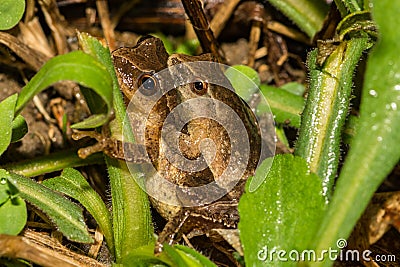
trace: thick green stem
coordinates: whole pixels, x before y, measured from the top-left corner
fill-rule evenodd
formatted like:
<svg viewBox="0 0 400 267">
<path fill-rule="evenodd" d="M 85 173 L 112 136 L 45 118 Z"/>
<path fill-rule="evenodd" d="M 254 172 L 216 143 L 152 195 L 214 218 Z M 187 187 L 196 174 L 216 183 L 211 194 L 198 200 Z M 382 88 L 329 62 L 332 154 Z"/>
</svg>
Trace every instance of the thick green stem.
<svg viewBox="0 0 400 267">
<path fill-rule="evenodd" d="M 317 173 L 323 181 L 324 194 L 329 197 L 331 193 L 334 180 L 337 173 L 338 164 L 340 153 L 340 144 L 343 126 L 345 122 L 348 111 L 352 85 L 352 76 L 357 63 L 363 51 L 367 45 L 367 38 L 358 38 L 340 43 L 325 62 L 323 67 L 319 68 L 316 64 L 317 53 L 314 50 L 310 55 L 309 59 L 310 75 L 310 87 L 305 109 L 303 115 L 299 138 L 296 147 L 295 154 L 301 156 L 306 159 L 310 166 L 311 171 Z"/>
<path fill-rule="evenodd" d="M 400 2 L 388 0 L 375 0 L 373 4 L 373 17 L 377 24 L 380 32 L 379 42 L 375 46 L 368 59 L 360 110 L 360 117 L 356 135 L 351 142 L 351 146 L 337 183 L 334 195 L 316 236 L 314 246 L 317 252 L 331 248 L 336 249 L 338 240 L 347 238 L 364 210 L 376 189 L 400 159 L 400 151 L 398 146 L 400 142 L 400 77 L 399 44 L 400 34 L 394 25 L 400 25 L 400 17 L 398 13 Z M 333 263 L 327 257 L 324 261 L 314 262 L 311 266 L 329 266 Z"/>
</svg>

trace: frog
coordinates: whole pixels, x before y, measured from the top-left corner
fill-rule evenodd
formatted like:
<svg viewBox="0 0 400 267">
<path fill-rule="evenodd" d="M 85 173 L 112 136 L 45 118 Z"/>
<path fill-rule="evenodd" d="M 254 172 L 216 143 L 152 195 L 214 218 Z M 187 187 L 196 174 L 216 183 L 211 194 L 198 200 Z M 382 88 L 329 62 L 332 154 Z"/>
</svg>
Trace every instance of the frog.
<svg viewBox="0 0 400 267">
<path fill-rule="evenodd" d="M 211 54 L 192 56 L 180 54 L 168 55 L 161 40 L 152 36 L 145 36 L 140 39 L 135 47 L 125 47 L 115 50 L 112 54 L 115 70 L 125 102 L 129 106 L 127 110 L 135 134 L 136 144 L 129 144 L 97 134 L 78 133 L 74 139 L 79 139 L 86 135 L 96 138 L 98 142 L 94 147 L 80 149 L 80 156 L 85 157 L 99 149 L 111 157 L 137 163 L 151 164 L 158 174 L 147 178 L 146 188 L 156 188 L 156 193 L 168 196 L 166 201 L 150 195 L 151 204 L 167 222 L 156 243 L 155 252 L 160 254 L 164 243 L 171 244 L 180 240 L 182 235 L 193 236 L 207 234 L 213 229 L 236 229 L 239 219 L 237 208 L 239 198 L 243 193 L 247 178 L 254 174 L 261 157 L 261 138 L 260 129 L 255 115 L 246 103 L 233 90 L 219 65 L 211 63 L 216 61 Z M 233 110 L 241 121 L 246 135 L 242 140 L 238 136 L 235 141 L 229 134 L 226 125 L 221 125 L 221 121 L 210 119 L 214 116 L 226 117 L 226 108 Z M 234 155 L 241 159 L 241 152 L 249 154 L 244 159 L 244 167 L 240 179 L 224 183 L 224 170 L 231 167 L 230 160 Z M 171 160 L 175 157 L 199 162 L 200 170 L 193 171 L 174 165 Z M 140 105 L 147 102 L 146 97 L 158 95 L 147 115 L 147 119 L 143 119 L 144 108 Z M 232 151 L 233 142 L 240 143 L 247 142 L 249 147 L 248 151 Z M 177 187 L 172 193 L 168 187 L 164 190 L 158 179 L 164 179 Z M 208 186 L 206 193 L 202 195 L 190 188 Z M 163 135 L 162 131 L 169 127 L 176 135 Z M 192 113 L 203 114 L 192 119 L 185 118 Z M 217 199 L 205 200 L 209 195 L 219 195 Z M 183 111 L 177 108 L 183 103 L 188 103 Z M 199 62 L 211 62 L 207 66 L 195 64 Z M 159 71 L 167 70 L 165 75 L 158 75 Z M 143 135 L 134 129 L 145 129 Z M 236 132 L 234 125 L 228 129 Z M 208 80 L 212 75 L 213 81 Z"/>
</svg>

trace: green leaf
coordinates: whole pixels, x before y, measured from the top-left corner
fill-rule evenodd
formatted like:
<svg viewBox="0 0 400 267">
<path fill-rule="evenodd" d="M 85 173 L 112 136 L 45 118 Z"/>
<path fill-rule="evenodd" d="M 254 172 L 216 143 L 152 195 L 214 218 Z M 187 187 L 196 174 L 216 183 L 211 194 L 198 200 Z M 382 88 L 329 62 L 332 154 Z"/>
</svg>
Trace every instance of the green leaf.
<svg viewBox="0 0 400 267">
<path fill-rule="evenodd" d="M 283 89 L 292 94 L 299 96 L 303 96 L 305 91 L 305 87 L 303 84 L 296 82 L 290 82 L 281 86 L 281 89 Z"/>
<path fill-rule="evenodd" d="M 1 205 L 7 201 L 9 199 L 10 195 L 8 191 L 9 191 L 8 183 L 7 182 L 7 178 L 3 178 L 1 175 L 0 180 L 0 205 Z M 2 172 L 5 170 L 0 169 L 0 172 Z"/>
<path fill-rule="evenodd" d="M 314 242 L 315 247 L 318 251 L 329 248 L 336 249 L 336 243 L 339 238 L 347 238 L 376 190 L 400 159 L 400 63 L 399 59 L 400 43 L 400 31 L 393 25 L 400 25 L 400 17 L 398 13 L 400 9 L 400 1 L 377 0 L 372 2 L 372 14 L 380 33 L 380 38 L 368 58 L 360 109 L 360 116 L 355 137 L 352 140 L 350 149 L 339 177 L 333 197 L 326 215 L 323 220 Z M 312 263 L 312 266 L 330 266 L 332 262 L 328 261 Z"/>
<path fill-rule="evenodd" d="M 15 185 L 8 180 L 9 174 L 6 170 L 0 168 L 0 234 L 17 235 L 24 227 L 26 223 L 27 219 L 27 215 L 26 204 L 22 198 L 18 196 L 19 192 Z"/>
<path fill-rule="evenodd" d="M 261 92 L 267 100 L 276 122 L 293 126 L 299 129 L 301 121 L 301 114 L 303 111 L 305 105 L 305 101 L 303 97 L 290 93 L 285 90 L 271 86 L 263 84 L 260 87 Z M 262 101 L 257 107 L 257 114 L 261 114 L 269 110 Z"/>
<path fill-rule="evenodd" d="M 344 17 L 350 13 L 361 11 L 361 8 L 357 1 L 358 0 L 334 0 L 343 18 Z M 367 2 L 369 1 L 364 1 Z"/>
<path fill-rule="evenodd" d="M 195 55 L 196 53 L 196 52 L 200 46 L 199 40 L 196 38 L 194 39 L 192 39 L 186 40 L 178 45 L 174 52 L 175 53 L 191 55 Z M 169 51 L 166 48 L 167 52 Z"/>
<path fill-rule="evenodd" d="M 112 86 L 112 81 L 110 75 L 105 67 L 97 60 L 93 57 L 81 51 L 73 51 L 73 52 L 55 57 L 49 60 L 22 90 L 18 98 L 16 108 L 16 114 L 19 114 L 24 107 L 32 97 L 54 83 L 65 80 L 69 80 L 74 81 L 86 87 L 93 89 L 101 98 L 106 105 L 106 111 L 102 114 L 96 114 L 77 124 L 73 125 L 74 128 L 95 128 L 105 123 L 108 119 L 111 113 L 112 101 L 112 92 L 110 89 Z"/>
<path fill-rule="evenodd" d="M 2 166 L 5 170 L 29 177 L 37 176 L 52 172 L 61 170 L 68 167 L 77 167 L 96 164 L 104 164 L 104 157 L 99 153 L 94 154 L 84 159 L 82 159 L 78 156 L 76 149 L 71 150 L 65 150 L 56 152 L 46 155 L 27 160 L 21 161 L 20 162 L 7 164 Z"/>
<path fill-rule="evenodd" d="M 323 22 L 328 10 L 328 6 L 325 1 L 313 0 L 270 0 L 269 3 L 271 4 L 283 13 L 298 26 L 302 30 L 311 38 L 314 36 L 317 31 L 321 29 Z"/>
<path fill-rule="evenodd" d="M 13 120 L 12 125 L 12 133 L 11 142 L 16 142 L 23 138 L 28 131 L 28 126 L 24 118 L 20 115 L 19 115 Z"/>
<path fill-rule="evenodd" d="M 65 168 L 59 177 L 48 179 L 42 182 L 43 185 L 49 188 L 67 195 L 79 201 L 91 214 L 98 224 L 107 241 L 110 251 L 114 251 L 114 245 L 112 228 L 110 212 L 100 197 L 89 184 L 83 176 L 78 171 L 71 168 Z"/>
<path fill-rule="evenodd" d="M 13 173 L 9 173 L 7 178 L 19 189 L 21 197 L 44 212 L 52 221 L 56 225 L 58 230 L 63 233 L 64 236 L 70 240 L 75 242 L 92 243 L 93 241 L 87 230 L 84 220 L 81 208 L 59 194 L 36 182 L 26 177 L 18 175 Z"/>
<path fill-rule="evenodd" d="M 153 244 L 145 245 L 131 251 L 130 252 L 129 254 L 124 257 L 122 262 L 120 263 L 124 266 L 130 266 L 134 267 L 141 266 L 145 267 L 150 266 L 172 266 L 173 264 L 169 258 L 163 253 L 157 256 L 154 255 L 154 242 Z"/>
<path fill-rule="evenodd" d="M 197 251 L 193 249 L 186 246 L 179 245 L 175 245 L 174 247 L 177 251 L 184 259 L 185 260 L 187 265 L 185 266 L 191 266 L 216 267 L 216 265 L 209 259 Z"/>
<path fill-rule="evenodd" d="M 163 247 L 163 253 L 164 253 L 170 258 L 173 263 L 173 266 L 181 267 L 185 267 L 188 266 L 185 261 L 181 254 L 176 251 L 173 247 L 167 244 L 164 244 Z M 194 267 L 199 265 L 195 263 Z M 190 266 L 192 266 L 191 264 Z"/>
<path fill-rule="evenodd" d="M 131 253 L 125 257 L 122 262 L 123 266 L 130 266 L 134 267 L 141 266 L 159 266 L 184 267 L 188 266 L 199 267 L 216 267 L 216 265 L 207 258 L 200 253 L 195 250 L 185 246 L 178 245 L 172 246 L 165 244 L 163 250 L 161 254 L 156 256 L 154 254 L 154 243 L 149 245 L 143 246 L 131 251 Z"/>
<path fill-rule="evenodd" d="M 8 97 L 1 102 L 0 103 L 0 115 L 1 113 L 0 120 L 0 155 L 6 150 L 9 145 L 11 141 L 13 122 L 14 116 L 14 112 L 17 99 L 17 94 L 15 94 Z"/>
<path fill-rule="evenodd" d="M 117 263 L 125 262 L 123 257 L 129 257 L 132 251 L 143 246 L 154 242 L 154 232 L 151 217 L 149 200 L 147 195 L 136 182 L 140 172 L 131 172 L 128 168 L 125 162 L 105 157 L 109 175 L 112 200 L 112 215 L 114 232 L 115 248 L 115 255 Z M 130 127 L 123 126 L 126 113 L 125 103 L 122 97 L 119 87 L 118 82 L 108 49 L 103 47 L 98 40 L 86 34 L 78 34 L 79 40 L 84 50 L 101 62 L 107 69 L 112 79 L 113 85 L 112 89 L 115 119 L 110 124 L 111 137 L 121 137 L 123 132 L 125 141 L 133 143 L 135 142 L 133 134 Z"/>
<path fill-rule="evenodd" d="M 19 22 L 23 15 L 25 10 L 25 0 L 0 0 L 0 30 L 6 30 L 10 29 L 16 25 Z"/>
<path fill-rule="evenodd" d="M 308 166 L 303 158 L 286 154 L 276 156 L 270 171 L 266 174 L 264 170 L 265 162 L 256 170 L 255 178 L 251 178 L 247 183 L 246 190 L 239 203 L 239 208 L 240 219 L 238 227 L 244 251 L 246 266 L 295 266 L 296 262 L 290 260 L 289 255 L 285 255 L 288 261 L 279 260 L 278 257 L 270 256 L 270 252 L 282 250 L 288 253 L 293 249 L 300 253 L 307 248 L 316 231 L 325 208 L 325 200 L 322 194 L 322 188 L 320 180 L 315 174 L 309 172 Z M 255 192 L 250 193 L 248 188 L 251 180 L 256 178 L 265 180 Z"/>
<path fill-rule="evenodd" d="M 229 68 L 225 71 L 225 74 L 231 83 L 237 94 L 247 102 L 248 102 L 253 94 L 257 92 L 258 88 L 260 85 L 260 79 L 258 74 L 253 68 L 243 65 L 236 65 Z"/>
<path fill-rule="evenodd" d="M 196 251 L 188 247 L 182 246 L 177 245 L 173 247 L 167 244 L 163 244 L 163 254 L 170 258 L 172 262 L 172 266 L 183 267 L 191 266 L 192 267 L 216 267 L 216 265 L 207 258 Z"/>
<path fill-rule="evenodd" d="M 26 223 L 27 219 L 27 213 L 26 204 L 24 200 L 20 197 L 13 197 L 15 198 L 10 198 L 4 203 L 0 205 L 0 234 L 16 235 L 20 233 L 24 227 Z"/>
</svg>

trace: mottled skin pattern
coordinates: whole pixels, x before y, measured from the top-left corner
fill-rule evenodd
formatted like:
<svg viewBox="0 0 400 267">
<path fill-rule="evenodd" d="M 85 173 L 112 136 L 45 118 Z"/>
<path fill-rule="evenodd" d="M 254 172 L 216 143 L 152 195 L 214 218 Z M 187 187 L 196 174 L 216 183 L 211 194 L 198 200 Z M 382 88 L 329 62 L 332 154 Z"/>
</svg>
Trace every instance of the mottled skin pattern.
<svg viewBox="0 0 400 267">
<path fill-rule="evenodd" d="M 172 145 L 173 140 L 163 139 L 161 133 L 163 123 L 169 113 L 178 105 L 190 99 L 200 98 L 221 100 L 238 114 L 245 127 L 247 133 L 250 146 L 250 155 L 246 170 L 242 178 L 236 186 L 222 198 L 210 204 L 194 207 L 183 207 L 169 205 L 151 198 L 152 203 L 159 213 L 169 221 L 159 236 L 156 252 L 160 250 L 164 242 L 171 243 L 178 240 L 182 234 L 188 234 L 193 230 L 204 233 L 216 228 L 236 228 L 238 220 L 237 207 L 238 200 L 243 191 L 244 184 L 248 176 L 254 174 L 260 155 L 261 139 L 258 126 L 255 118 L 249 107 L 232 91 L 223 87 L 209 83 L 201 78 L 211 75 L 225 84 L 229 83 L 219 68 L 198 69 L 192 66 L 186 68 L 184 64 L 182 69 L 174 68 L 170 71 L 173 78 L 184 80 L 187 75 L 198 77 L 197 82 L 179 86 L 163 95 L 153 107 L 146 121 L 143 117 L 143 112 L 140 104 L 146 101 L 145 96 L 134 104 L 134 108 L 129 110 L 134 129 L 144 125 L 146 129 L 144 138 L 137 135 L 138 144 L 132 145 L 123 144 L 117 141 L 113 141 L 103 145 L 105 153 L 113 157 L 124 159 L 128 155 L 129 160 L 135 162 L 142 162 L 142 156 L 134 153 L 141 153 L 146 150 L 153 165 L 159 174 L 167 180 L 177 185 L 192 186 L 205 185 L 217 179 L 228 165 L 231 154 L 231 141 L 226 130 L 216 121 L 206 118 L 197 118 L 190 121 L 181 129 L 177 129 L 180 133 L 178 144 L 181 154 L 188 159 L 195 160 L 206 156 L 201 153 L 199 145 L 202 140 L 209 138 L 214 142 L 214 159 L 204 170 L 195 172 L 184 171 L 170 163 L 166 156 L 167 151 Z M 176 54 L 169 56 L 160 40 L 153 37 L 141 38 L 134 48 L 121 48 L 113 52 L 114 66 L 127 104 L 141 85 L 147 79 L 153 79 L 151 75 L 168 67 L 175 66 L 189 62 L 204 61 L 213 61 L 212 55 L 190 56 Z M 202 200 L 202 196 L 191 195 L 190 198 L 181 192 L 163 192 L 161 187 L 159 193 L 167 195 L 185 206 L 186 202 L 195 203 Z M 207 106 L 191 105 L 188 113 L 197 109 L 207 110 L 211 116 L 221 111 L 217 105 L 210 104 Z M 153 94 L 152 90 L 162 91 L 162 87 L 167 85 L 155 79 L 149 88 L 149 94 Z M 157 187 L 157 181 L 150 178 L 146 186 Z M 178 112 L 172 120 L 181 120 Z M 129 153 L 129 146 L 135 152 Z M 125 147 L 125 155 L 121 148 Z"/>
</svg>

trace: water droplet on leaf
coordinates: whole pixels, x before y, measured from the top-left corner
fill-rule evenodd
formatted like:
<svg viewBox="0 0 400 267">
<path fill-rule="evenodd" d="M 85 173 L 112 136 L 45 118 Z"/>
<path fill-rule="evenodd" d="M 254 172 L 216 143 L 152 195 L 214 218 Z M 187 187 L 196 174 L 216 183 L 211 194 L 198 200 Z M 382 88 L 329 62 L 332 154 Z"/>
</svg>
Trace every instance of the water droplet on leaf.
<svg viewBox="0 0 400 267">
<path fill-rule="evenodd" d="M 377 97 L 378 95 L 378 94 L 375 90 L 371 89 L 369 92 L 369 94 L 373 97 Z"/>
</svg>

